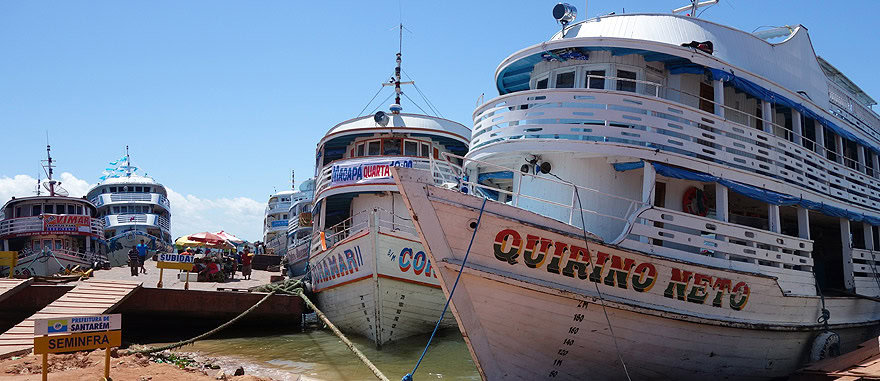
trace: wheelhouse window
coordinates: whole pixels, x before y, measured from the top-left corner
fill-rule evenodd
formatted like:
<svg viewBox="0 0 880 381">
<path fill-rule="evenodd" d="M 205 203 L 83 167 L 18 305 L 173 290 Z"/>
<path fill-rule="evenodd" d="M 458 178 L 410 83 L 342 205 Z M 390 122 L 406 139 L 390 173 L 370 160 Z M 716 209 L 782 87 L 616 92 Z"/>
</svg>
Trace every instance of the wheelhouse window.
<svg viewBox="0 0 880 381">
<path fill-rule="evenodd" d="M 81 205 L 77 205 L 76 208 L 76 214 L 83 215 L 84 215 L 83 207 Z"/>
<path fill-rule="evenodd" d="M 112 193 L 116 193 L 117 191 L 117 187 L 110 187 L 110 192 Z"/>
<path fill-rule="evenodd" d="M 383 155 L 401 155 L 402 151 L 401 150 L 401 139 L 383 139 Z"/>
<path fill-rule="evenodd" d="M 570 71 L 568 72 L 558 73 L 556 76 L 556 83 L 555 88 L 574 88 L 575 84 L 575 71 Z"/>
<path fill-rule="evenodd" d="M 74 205 L 67 205 L 67 214 L 74 215 L 72 214 L 76 214 L 76 209 Z"/>
<path fill-rule="evenodd" d="M 636 92 L 636 85 L 637 73 L 632 71 L 622 70 L 617 70 L 617 85 L 616 90 L 620 91 Z"/>
<path fill-rule="evenodd" d="M 54 205 L 48 205 L 48 204 L 44 206 L 44 213 L 45 213 L 49 214 L 54 213 Z"/>
<path fill-rule="evenodd" d="M 605 89 L 605 70 L 586 70 L 585 73 L 585 88 L 596 89 Z"/>
<path fill-rule="evenodd" d="M 548 87 L 549 78 L 545 78 L 537 80 L 535 88 L 538 89 L 547 89 Z"/>
<path fill-rule="evenodd" d="M 357 157 L 361 157 L 364 156 L 365 152 L 365 144 L 361 143 L 362 144 L 358 144 L 356 150 L 356 155 Z"/>
<path fill-rule="evenodd" d="M 39 216 L 42 212 L 42 206 L 40 205 L 33 205 L 32 207 L 32 211 L 31 216 Z"/>
<path fill-rule="evenodd" d="M 419 143 L 415 141 L 412 141 L 408 140 L 404 142 L 404 155 L 409 156 L 418 156 Z"/>
<path fill-rule="evenodd" d="M 376 140 L 377 141 L 371 141 L 367 143 L 367 155 L 370 156 L 376 156 L 380 155 L 380 141 Z"/>
<path fill-rule="evenodd" d="M 430 145 L 423 143 L 421 145 L 421 150 L 419 156 L 422 157 L 429 157 L 430 153 Z"/>
</svg>

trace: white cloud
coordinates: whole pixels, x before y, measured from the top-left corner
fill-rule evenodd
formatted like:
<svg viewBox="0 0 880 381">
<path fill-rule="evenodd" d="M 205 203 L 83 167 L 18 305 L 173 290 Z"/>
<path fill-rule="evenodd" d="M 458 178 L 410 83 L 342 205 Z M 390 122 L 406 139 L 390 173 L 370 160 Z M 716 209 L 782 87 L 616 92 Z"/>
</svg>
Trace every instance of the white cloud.
<svg viewBox="0 0 880 381">
<path fill-rule="evenodd" d="M 224 230 L 229 233 L 250 241 L 262 240 L 262 227 L 263 217 L 266 205 L 246 197 L 207 199 L 200 198 L 191 194 L 183 195 L 168 187 L 168 197 L 172 206 L 172 234 L 176 237 L 197 232 Z"/>
<path fill-rule="evenodd" d="M 241 197 L 210 199 L 200 198 L 191 194 L 183 195 L 167 187 L 169 199 L 172 207 L 172 236 L 176 237 L 197 232 L 224 230 L 229 233 L 250 241 L 262 240 L 262 224 L 265 204 L 246 197 Z M 27 175 L 16 175 L 12 177 L 0 176 L 0 204 L 4 203 L 13 197 L 22 197 L 33 196 L 37 179 Z M 91 187 L 95 185 L 78 178 L 69 172 L 63 172 L 59 178 L 64 188 L 68 190 L 72 197 L 80 197 L 86 194 Z"/>
</svg>

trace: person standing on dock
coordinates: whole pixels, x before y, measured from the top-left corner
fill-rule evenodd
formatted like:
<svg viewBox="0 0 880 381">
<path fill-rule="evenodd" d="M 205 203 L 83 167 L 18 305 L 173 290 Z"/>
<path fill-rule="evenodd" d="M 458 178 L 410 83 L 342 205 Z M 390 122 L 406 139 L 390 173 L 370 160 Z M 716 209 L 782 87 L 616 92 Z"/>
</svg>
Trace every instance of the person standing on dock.
<svg viewBox="0 0 880 381">
<path fill-rule="evenodd" d="M 248 247 L 245 247 L 244 252 L 241 259 L 242 264 L 241 268 L 242 274 L 243 279 L 250 279 L 252 267 L 252 259 L 254 255 L 250 251 Z"/>
<path fill-rule="evenodd" d="M 128 253 L 129 263 L 130 268 L 132 276 L 138 276 L 138 270 L 140 266 L 140 261 L 139 254 L 135 246 L 133 246 Z"/>
<path fill-rule="evenodd" d="M 148 248 L 143 239 L 136 247 L 139 261 L 140 269 L 142 273 L 146 274 L 147 272 L 145 268 L 145 262 L 147 254 L 147 250 Z"/>
</svg>

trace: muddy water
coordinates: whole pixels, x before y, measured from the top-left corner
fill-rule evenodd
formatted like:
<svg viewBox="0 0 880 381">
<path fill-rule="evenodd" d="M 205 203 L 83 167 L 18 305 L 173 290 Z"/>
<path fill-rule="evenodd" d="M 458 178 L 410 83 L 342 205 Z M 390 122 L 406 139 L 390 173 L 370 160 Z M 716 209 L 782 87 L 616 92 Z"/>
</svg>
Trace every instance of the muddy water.
<svg viewBox="0 0 880 381">
<path fill-rule="evenodd" d="M 341 341 L 328 330 L 312 330 L 296 333 L 246 338 L 223 338 L 198 342 L 181 350 L 198 352 L 203 355 L 221 357 L 219 363 L 224 369 L 244 364 L 247 373 L 268 376 L 284 380 L 294 380 L 301 374 L 315 379 L 348 381 L 361 380 L 375 380 L 372 374 L 348 349 Z M 413 379 L 420 380 L 479 380 L 479 376 L 466 346 L 459 332 L 447 329 L 438 333 Z M 359 349 L 391 380 L 399 380 L 413 368 L 429 336 L 418 336 L 386 345 L 380 350 L 376 350 L 368 340 L 358 337 L 349 337 Z"/>
</svg>

